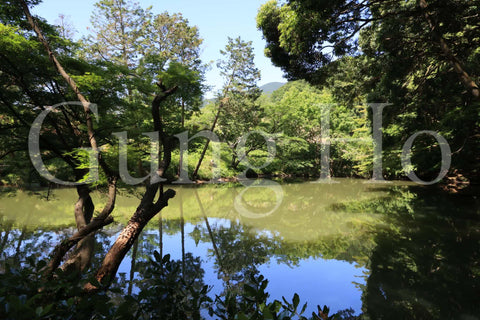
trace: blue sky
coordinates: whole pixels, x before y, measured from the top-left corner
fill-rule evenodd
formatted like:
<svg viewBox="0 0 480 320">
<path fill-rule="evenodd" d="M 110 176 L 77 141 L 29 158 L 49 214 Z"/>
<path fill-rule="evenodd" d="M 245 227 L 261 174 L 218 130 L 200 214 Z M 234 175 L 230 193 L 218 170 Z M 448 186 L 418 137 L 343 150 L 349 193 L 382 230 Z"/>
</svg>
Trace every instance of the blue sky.
<svg viewBox="0 0 480 320">
<path fill-rule="evenodd" d="M 215 61 L 207 74 L 207 84 L 217 87 L 206 96 L 211 97 L 215 91 L 220 89 L 223 83 L 216 66 L 216 61 L 221 58 L 220 50 L 226 46 L 228 36 L 234 38 L 240 35 L 243 40 L 252 41 L 255 51 L 255 64 L 261 71 L 262 77 L 260 85 L 270 82 L 286 82 L 282 75 L 282 71 L 272 65 L 269 59 L 265 57 L 263 53 L 265 42 L 262 38 L 261 32 L 257 30 L 255 19 L 258 8 L 268 0 L 250 0 L 236 1 L 214 0 L 168 0 L 137 0 L 144 9 L 152 4 L 154 13 L 160 13 L 166 11 L 171 13 L 180 12 L 189 20 L 190 24 L 198 26 L 204 42 L 202 48 L 202 58 L 203 62 Z M 73 25 L 78 32 L 75 36 L 80 37 L 88 33 L 87 28 L 90 24 L 90 17 L 96 0 L 44 0 L 42 4 L 32 9 L 34 13 L 46 19 L 51 23 L 55 23 L 58 19 L 59 14 L 64 14 Z"/>
</svg>

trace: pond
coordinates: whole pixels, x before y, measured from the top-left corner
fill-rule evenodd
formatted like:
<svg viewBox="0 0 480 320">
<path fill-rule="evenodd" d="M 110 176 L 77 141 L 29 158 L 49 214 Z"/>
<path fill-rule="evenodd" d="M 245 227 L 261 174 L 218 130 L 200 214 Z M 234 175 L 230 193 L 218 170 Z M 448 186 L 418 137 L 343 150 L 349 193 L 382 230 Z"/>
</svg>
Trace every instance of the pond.
<svg viewBox="0 0 480 320">
<path fill-rule="evenodd" d="M 161 255 L 168 254 L 201 281 L 211 287 L 210 296 L 221 295 L 227 287 L 242 283 L 250 273 L 264 275 L 269 281 L 267 288 L 271 299 L 291 298 L 297 292 L 303 302 L 308 302 L 307 315 L 316 309 L 316 305 L 327 305 L 334 311 L 350 309 L 368 319 L 478 319 L 480 312 L 480 222 L 479 198 L 474 195 L 448 195 L 436 189 L 421 187 L 404 181 L 376 184 L 352 179 L 337 179 L 335 183 L 272 183 L 248 187 L 219 185 L 191 186 L 174 186 L 177 195 L 162 213 L 151 221 L 118 270 L 119 284 L 134 294 L 142 284 L 142 272 L 156 249 Z M 72 210 L 77 194 L 72 188 L 49 191 L 3 193 L 0 204 L 2 231 L 0 240 L 1 260 L 20 263 L 29 257 L 46 258 L 56 242 L 75 232 Z M 141 189 L 120 191 L 114 215 L 117 222 L 97 234 L 97 251 L 92 266 L 98 265 L 101 258 L 138 204 Z M 100 191 L 93 194 L 95 203 L 106 200 Z"/>
</svg>

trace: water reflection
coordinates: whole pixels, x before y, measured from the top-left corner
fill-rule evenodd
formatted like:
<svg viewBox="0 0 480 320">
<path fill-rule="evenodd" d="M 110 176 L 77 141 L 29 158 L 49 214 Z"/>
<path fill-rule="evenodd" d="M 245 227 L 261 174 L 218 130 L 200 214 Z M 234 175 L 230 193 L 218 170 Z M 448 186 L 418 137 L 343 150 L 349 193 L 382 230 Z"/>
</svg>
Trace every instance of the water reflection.
<svg viewBox="0 0 480 320">
<path fill-rule="evenodd" d="M 363 311 L 373 319 L 477 319 L 480 314 L 479 298 L 480 290 L 480 242 L 479 201 L 473 197 L 433 194 L 418 187 L 414 190 L 394 190 L 389 198 L 375 204 L 375 211 L 385 213 L 385 218 L 390 227 L 380 231 L 375 237 L 376 246 L 370 258 L 370 273 L 363 297 Z"/>
<path fill-rule="evenodd" d="M 179 283 L 189 283 L 198 291 L 206 284 L 212 286 L 211 297 L 242 289 L 252 274 L 264 274 L 270 281 L 268 289 L 273 300 L 292 296 L 296 291 L 312 310 L 316 304 L 329 304 L 333 311 L 351 307 L 365 319 L 476 319 L 480 311 L 477 301 L 480 284 L 480 231 L 478 199 L 472 196 L 448 196 L 429 189 L 400 184 L 380 185 L 365 184 L 360 181 L 345 180 L 338 184 L 288 184 L 281 186 L 284 194 L 282 206 L 272 214 L 259 218 L 247 217 L 235 210 L 234 204 L 240 194 L 243 207 L 260 216 L 276 204 L 271 190 L 230 188 L 210 186 L 200 188 L 182 187 L 177 189 L 177 196 L 160 216 L 152 220 L 120 267 L 117 287 L 134 294 L 145 288 L 154 287 L 151 281 L 162 281 L 171 285 L 171 304 L 175 301 Z M 72 233 L 74 228 L 64 228 L 68 214 L 51 213 L 61 216 L 57 225 L 51 217 L 37 219 L 43 208 L 62 208 L 65 190 L 57 190 L 49 204 L 41 204 L 36 212 L 16 220 L 5 214 L 13 210 L 20 196 L 23 201 L 35 201 L 23 194 L 3 199 L 0 209 L 2 215 L 0 245 L 3 263 L 20 263 L 31 257 L 38 259 L 46 256 L 56 242 Z M 95 270 L 118 230 L 117 226 L 98 233 L 96 248 L 91 270 Z M 171 255 L 170 272 L 156 277 L 149 275 L 150 258 L 155 250 Z M 120 197 L 116 220 L 122 222 L 129 208 L 134 207 L 135 197 Z"/>
</svg>

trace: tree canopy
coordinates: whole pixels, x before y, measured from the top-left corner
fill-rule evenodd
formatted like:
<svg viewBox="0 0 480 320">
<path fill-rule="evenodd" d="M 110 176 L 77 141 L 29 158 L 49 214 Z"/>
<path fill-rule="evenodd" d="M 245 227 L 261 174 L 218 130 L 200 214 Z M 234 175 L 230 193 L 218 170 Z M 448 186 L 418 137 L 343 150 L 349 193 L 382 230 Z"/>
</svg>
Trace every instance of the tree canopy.
<svg viewBox="0 0 480 320">
<path fill-rule="evenodd" d="M 354 101 L 385 102 L 394 104 L 385 109 L 384 129 L 387 167 L 393 169 L 390 174 L 397 175 L 401 164 L 396 158 L 404 142 L 419 128 L 439 132 L 447 138 L 453 151 L 453 167 L 470 175 L 473 180 L 478 179 L 478 160 L 479 94 L 478 85 L 480 77 L 478 44 L 480 32 L 478 28 L 478 1 L 437 1 L 433 0 L 389 1 L 325 1 L 291 0 L 280 4 L 273 0 L 263 5 L 257 16 L 257 23 L 267 42 L 265 52 L 274 64 L 282 68 L 289 79 L 304 79 L 315 85 L 329 87 L 340 100 L 350 104 Z M 419 156 L 416 164 L 429 177 L 438 171 L 438 162 L 430 160 L 431 156 Z M 432 140 L 424 137 L 416 144 L 417 152 L 431 152 Z"/>
</svg>

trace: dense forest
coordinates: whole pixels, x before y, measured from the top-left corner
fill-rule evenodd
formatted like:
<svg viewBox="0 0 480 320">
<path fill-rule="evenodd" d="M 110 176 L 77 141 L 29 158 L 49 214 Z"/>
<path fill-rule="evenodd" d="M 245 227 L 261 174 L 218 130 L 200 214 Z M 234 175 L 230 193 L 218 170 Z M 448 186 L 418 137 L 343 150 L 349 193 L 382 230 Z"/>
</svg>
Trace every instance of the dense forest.
<svg viewBox="0 0 480 320">
<path fill-rule="evenodd" d="M 367 0 L 363 1 L 271 0 L 261 6 L 255 21 L 266 42 L 265 55 L 284 72 L 288 82 L 272 92 L 259 88 L 260 70 L 255 64 L 252 42 L 233 35 L 221 50 L 222 59 L 216 63 L 224 84 L 213 99 L 204 98 L 209 89 L 204 76 L 211 64 L 201 60 L 202 32 L 180 13 L 158 13 L 131 0 L 100 0 L 95 4 L 89 35 L 75 40 L 67 20 L 55 26 L 29 12 L 41 0 L 8 0 L 0 2 L 0 184 L 3 193 L 22 189 L 74 187 L 78 197 L 68 210 L 77 231 L 57 243 L 48 258 L 1 278 L 0 300 L 6 307 L 0 308 L 0 317 L 12 319 L 66 319 L 72 312 L 86 319 L 117 318 L 201 319 L 200 308 L 226 319 L 289 319 L 301 315 L 298 295 L 291 302 L 267 301 L 266 279 L 253 273 L 241 290 L 233 286 L 208 309 L 207 287 L 185 273 L 185 267 L 156 251 L 152 264 L 144 269 L 145 283 L 139 296 L 121 299 L 115 276 L 122 261 L 137 246 L 144 227 L 176 197 L 172 184 L 251 181 L 256 178 L 297 178 L 313 180 L 343 177 L 376 180 L 412 180 L 425 184 L 439 183 L 444 193 L 470 192 L 480 180 L 480 1 L 466 0 Z M 94 257 L 95 232 L 112 223 L 119 192 L 137 193 L 141 186 L 138 203 L 114 242 L 101 257 Z M 312 319 L 355 318 L 347 311 L 329 317 L 328 307 L 319 308 Z M 155 308 L 154 296 L 163 296 L 164 305 L 176 304 L 179 309 Z M 96 203 L 91 194 L 93 190 L 101 190 L 106 198 Z M 203 237 L 214 241 L 207 218 Z M 297 249 L 276 249 L 275 254 L 287 256 Z M 32 272 L 36 280 L 29 284 L 25 272 Z M 181 270 L 184 288 L 177 281 Z M 18 302 L 8 296 L 24 297 Z M 58 301 L 56 313 L 51 300 Z M 191 257 L 192 269 L 198 262 Z"/>
<path fill-rule="evenodd" d="M 147 138 L 141 133 L 152 131 L 153 125 L 149 108 L 158 81 L 172 91 L 162 104 L 162 118 L 166 132 L 171 136 L 187 131 L 190 138 L 202 130 L 212 130 L 220 139 L 221 159 L 212 159 L 212 154 L 200 137 L 188 144 L 188 173 L 191 179 L 212 179 L 212 161 L 218 167 L 223 178 L 234 178 L 248 166 L 261 167 L 256 174 L 320 177 L 323 151 L 329 147 L 325 169 L 331 177 L 372 177 L 375 145 L 381 144 L 381 175 L 388 179 L 404 179 L 411 170 L 424 181 L 433 181 L 439 174 L 442 160 L 438 139 L 431 134 L 418 134 L 413 141 L 411 168 L 402 167 L 402 149 L 410 136 L 423 131 L 435 132 L 447 141 L 452 157 L 447 177 L 465 183 L 478 180 L 478 120 L 478 39 L 476 5 L 455 1 L 445 4 L 430 3 L 428 10 L 414 0 L 402 5 L 380 2 L 352 5 L 342 1 L 329 5 L 327 11 L 321 12 L 314 2 L 297 1 L 281 6 L 271 1 L 262 6 L 256 18 L 267 42 L 266 53 L 291 81 L 273 93 L 262 93 L 258 86 L 261 74 L 254 64 L 251 43 L 238 38 L 230 39 L 222 53 L 225 58 L 217 63 L 225 84 L 216 99 L 202 100 L 206 88 L 204 73 L 208 65 L 199 60 L 202 40 L 198 29 L 179 14 L 165 13 L 155 16 L 149 7 L 145 9 L 133 4 L 97 3 L 92 22 L 93 34 L 76 42 L 69 37 L 68 25 L 52 26 L 39 18 L 40 27 L 53 51 L 87 100 L 100 106 L 95 120 L 96 138 L 112 168 L 118 168 L 118 137 L 111 133 L 128 131 L 128 171 L 140 177 L 149 164 L 150 147 Z M 2 79 L 5 89 L 2 93 L 2 184 L 18 186 L 45 182 L 32 167 L 26 149 L 29 126 L 44 107 L 79 99 L 59 74 L 22 14 L 8 1 L 2 7 Z M 42 152 L 51 152 L 43 161 L 53 175 L 68 181 L 80 180 L 62 158 L 67 154 L 78 161 L 86 156 L 79 148 L 89 146 L 85 141 L 74 141 L 65 121 L 79 129 L 74 135 L 80 135 L 83 129 L 74 123 L 73 117 L 80 121 L 79 107 L 63 106 L 64 111 L 49 115 L 41 132 L 49 132 L 56 141 L 51 147 L 42 145 Z M 374 140 L 372 103 L 383 103 L 380 141 Z M 168 174 L 171 181 L 177 178 L 180 159 L 179 148 L 174 148 Z M 274 139 L 277 154 L 265 166 L 268 156 L 265 139 Z M 328 120 L 328 132 L 321 132 L 322 117 Z M 62 138 L 53 137 L 61 130 Z M 450 15 L 458 11 L 458 19 Z M 24 104 L 33 106 L 25 111 Z M 45 133 L 41 140 L 50 139 Z"/>
</svg>

